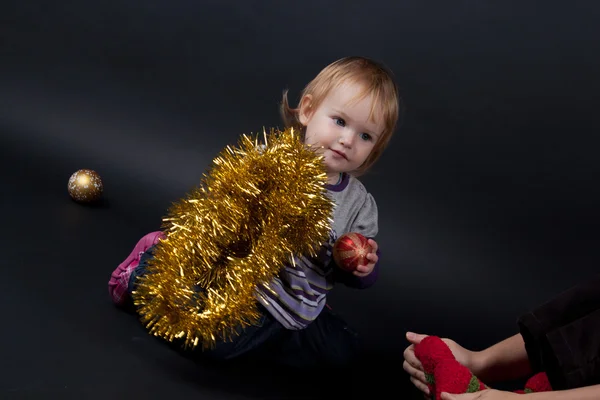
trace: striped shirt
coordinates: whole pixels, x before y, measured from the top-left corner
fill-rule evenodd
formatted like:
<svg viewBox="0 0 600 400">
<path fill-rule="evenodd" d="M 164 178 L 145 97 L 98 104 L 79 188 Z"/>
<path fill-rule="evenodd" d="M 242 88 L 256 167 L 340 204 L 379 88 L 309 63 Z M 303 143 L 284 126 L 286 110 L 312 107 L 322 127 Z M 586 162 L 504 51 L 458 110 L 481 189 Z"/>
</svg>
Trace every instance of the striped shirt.
<svg viewBox="0 0 600 400">
<path fill-rule="evenodd" d="M 369 238 L 374 238 L 378 232 L 376 203 L 373 198 L 366 190 L 360 181 L 350 175 L 344 174 L 340 183 L 333 185 L 327 185 L 328 194 L 335 202 L 333 224 L 328 241 L 323 244 L 315 257 L 294 257 L 293 261 L 285 265 L 277 276 L 272 281 L 257 288 L 254 296 L 285 328 L 295 330 L 302 329 L 316 319 L 325 305 L 328 291 L 332 289 L 335 283 L 340 281 L 349 286 L 362 288 L 370 286 L 375 281 L 377 274 L 376 268 L 368 277 L 359 278 L 338 268 L 333 261 L 332 249 L 337 237 L 349 232 L 358 232 Z"/>
</svg>

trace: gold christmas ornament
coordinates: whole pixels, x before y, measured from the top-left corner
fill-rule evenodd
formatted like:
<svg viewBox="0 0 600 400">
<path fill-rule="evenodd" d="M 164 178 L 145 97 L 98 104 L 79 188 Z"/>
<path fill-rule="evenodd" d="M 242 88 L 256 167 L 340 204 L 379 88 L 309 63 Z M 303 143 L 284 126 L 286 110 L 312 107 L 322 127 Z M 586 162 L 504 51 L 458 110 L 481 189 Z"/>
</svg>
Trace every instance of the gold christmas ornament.
<svg viewBox="0 0 600 400">
<path fill-rule="evenodd" d="M 68 182 L 68 190 L 69 194 L 75 201 L 85 203 L 95 202 L 101 198 L 103 190 L 103 184 L 100 176 L 96 171 L 88 169 L 80 169 L 71 175 Z"/>
<path fill-rule="evenodd" d="M 334 202 L 325 193 L 326 175 L 321 156 L 304 144 L 296 131 L 290 129 L 282 132 L 273 130 L 268 134 L 263 132 L 264 142 L 259 144 L 259 137 L 241 136 L 237 147 L 226 147 L 214 160 L 209 172 L 203 175 L 201 185 L 170 207 L 167 216 L 163 218 L 163 230 L 166 237 L 156 245 L 154 257 L 149 263 L 147 274 L 139 278 L 133 297 L 142 321 L 152 334 L 168 340 L 181 339 L 185 347 L 210 347 L 218 340 L 228 340 L 236 334 L 236 328 L 256 322 L 259 314 L 255 292 L 258 283 L 268 283 L 294 255 L 315 255 L 319 246 L 329 238 Z"/>
</svg>

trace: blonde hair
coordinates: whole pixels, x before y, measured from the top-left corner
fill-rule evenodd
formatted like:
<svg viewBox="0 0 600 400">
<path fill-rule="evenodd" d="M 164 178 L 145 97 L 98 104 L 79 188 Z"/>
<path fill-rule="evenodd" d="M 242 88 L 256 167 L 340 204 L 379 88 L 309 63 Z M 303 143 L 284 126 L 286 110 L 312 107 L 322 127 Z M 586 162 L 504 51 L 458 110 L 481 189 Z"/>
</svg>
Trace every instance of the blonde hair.
<svg viewBox="0 0 600 400">
<path fill-rule="evenodd" d="M 353 171 L 351 175 L 358 176 L 364 174 L 379 158 L 388 144 L 397 126 L 400 115 L 400 103 L 399 90 L 391 71 L 382 64 L 364 57 L 348 57 L 337 60 L 325 67 L 301 92 L 300 105 L 307 94 L 312 97 L 311 108 L 317 109 L 331 90 L 345 83 L 353 83 L 362 84 L 363 90 L 358 97 L 362 98 L 370 94 L 373 98 L 370 119 L 376 114 L 384 121 L 384 129 L 367 159 L 357 170 Z M 287 96 L 288 91 L 284 90 L 280 111 L 285 127 L 293 127 L 299 130 L 304 134 L 304 127 L 299 119 L 300 107 L 296 108 L 290 107 Z"/>
</svg>

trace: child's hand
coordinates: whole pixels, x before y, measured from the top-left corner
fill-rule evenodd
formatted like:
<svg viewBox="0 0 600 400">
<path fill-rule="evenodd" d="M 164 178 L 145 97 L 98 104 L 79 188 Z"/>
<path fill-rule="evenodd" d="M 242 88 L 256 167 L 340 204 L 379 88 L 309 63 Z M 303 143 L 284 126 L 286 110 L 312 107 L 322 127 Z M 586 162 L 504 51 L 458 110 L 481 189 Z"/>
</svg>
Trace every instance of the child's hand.
<svg viewBox="0 0 600 400">
<path fill-rule="evenodd" d="M 360 277 L 364 277 L 368 275 L 373 271 L 374 267 L 378 260 L 378 257 L 376 253 L 378 248 L 378 244 L 372 239 L 368 239 L 368 242 L 371 247 L 371 252 L 366 255 L 366 258 L 368 262 L 366 265 L 358 265 L 356 269 L 353 272 L 354 275 Z"/>
</svg>

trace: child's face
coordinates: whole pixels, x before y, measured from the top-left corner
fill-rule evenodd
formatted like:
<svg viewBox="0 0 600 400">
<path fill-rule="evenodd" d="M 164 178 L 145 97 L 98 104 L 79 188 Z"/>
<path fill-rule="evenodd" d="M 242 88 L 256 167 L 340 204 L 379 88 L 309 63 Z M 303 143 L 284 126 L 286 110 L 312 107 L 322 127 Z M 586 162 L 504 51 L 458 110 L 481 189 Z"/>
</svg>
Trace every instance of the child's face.
<svg viewBox="0 0 600 400">
<path fill-rule="evenodd" d="M 325 164 L 330 183 L 337 181 L 339 172 L 350 172 L 355 170 L 363 164 L 373 149 L 384 128 L 382 121 L 374 121 L 369 119 L 372 102 L 372 96 L 366 96 L 358 101 L 354 100 L 360 93 L 361 87 L 357 84 L 344 84 L 332 90 L 316 110 L 311 107 L 312 98 L 308 95 L 303 99 L 300 109 L 300 121 L 306 128 L 305 143 L 312 146 L 322 147 Z"/>
</svg>

